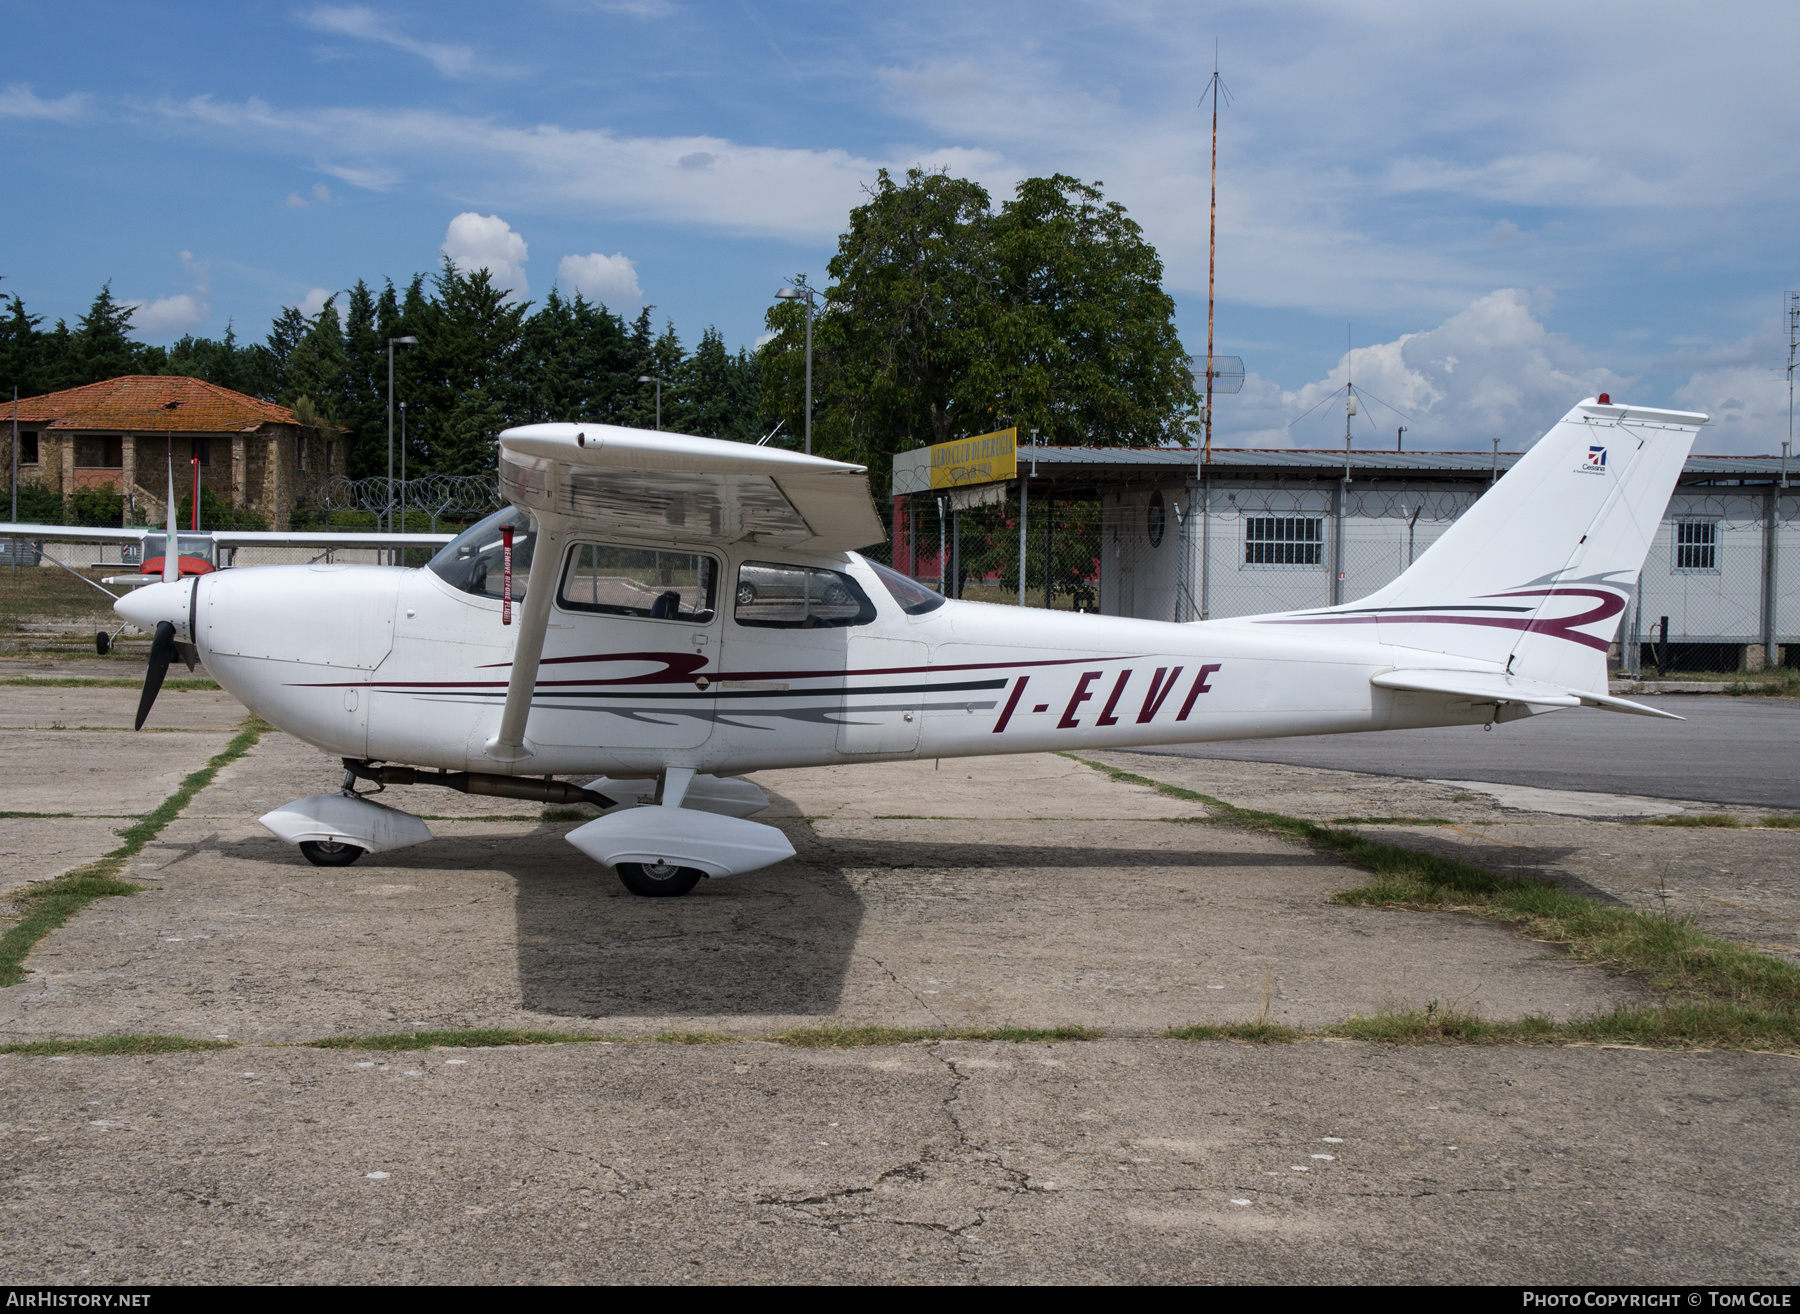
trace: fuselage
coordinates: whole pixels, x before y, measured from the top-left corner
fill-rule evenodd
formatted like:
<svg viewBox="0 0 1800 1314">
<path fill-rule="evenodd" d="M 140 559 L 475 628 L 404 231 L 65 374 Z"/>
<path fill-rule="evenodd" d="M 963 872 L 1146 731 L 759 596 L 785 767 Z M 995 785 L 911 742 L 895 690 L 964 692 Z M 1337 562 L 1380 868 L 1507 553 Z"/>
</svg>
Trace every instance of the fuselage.
<svg viewBox="0 0 1800 1314">
<path fill-rule="evenodd" d="M 816 554 L 753 547 L 711 553 L 717 594 L 710 607 L 672 616 L 605 614 L 564 605 L 568 571 L 549 624 L 526 733 L 530 757 L 506 763 L 488 757 L 506 694 L 519 615 L 501 599 L 458 589 L 431 570 L 324 564 L 230 570 L 160 588 L 188 589 L 193 642 L 218 682 L 262 718 L 335 756 L 449 769 L 535 775 L 647 776 L 677 766 L 715 775 L 858 761 L 1108 748 L 1484 722 L 1494 717 L 1494 706 L 1373 688 L 1370 676 L 1399 667 L 1433 665 L 1433 655 L 1362 640 L 1235 621 L 1179 624 L 949 601 L 910 615 L 868 562 L 855 553 Z M 772 622 L 746 582 L 779 567 L 848 577 L 872 605 L 855 624 Z"/>
</svg>

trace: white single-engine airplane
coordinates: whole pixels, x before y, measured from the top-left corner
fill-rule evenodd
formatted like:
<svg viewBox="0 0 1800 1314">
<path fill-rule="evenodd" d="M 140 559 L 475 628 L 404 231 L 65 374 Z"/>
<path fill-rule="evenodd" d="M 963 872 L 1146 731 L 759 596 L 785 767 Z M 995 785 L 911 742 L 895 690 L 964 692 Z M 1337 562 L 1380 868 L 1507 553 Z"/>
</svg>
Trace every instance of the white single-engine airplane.
<svg viewBox="0 0 1800 1314">
<path fill-rule="evenodd" d="M 885 537 L 860 466 L 725 441 L 593 424 L 538 424 L 500 434 L 500 479 L 510 507 L 461 534 L 421 569 L 325 564 L 229 570 L 150 584 L 116 602 L 119 615 L 155 633 L 139 725 L 175 653 L 190 644 L 220 685 L 269 722 L 344 761 L 343 789 L 297 800 L 261 820 L 320 866 L 431 839 L 418 818 L 371 801 L 355 784 L 435 784 L 479 794 L 598 805 L 605 811 L 566 837 L 641 895 L 683 895 L 700 880 L 753 871 L 794 854 L 781 830 L 746 819 L 768 800 L 741 775 L 759 769 L 1502 722 L 1577 705 L 1668 717 L 1607 693 L 1606 651 L 1704 415 L 1611 404 L 1604 398 L 1580 402 L 1398 580 L 1352 605 L 1182 624 L 949 601 L 853 551 Z"/>
</svg>

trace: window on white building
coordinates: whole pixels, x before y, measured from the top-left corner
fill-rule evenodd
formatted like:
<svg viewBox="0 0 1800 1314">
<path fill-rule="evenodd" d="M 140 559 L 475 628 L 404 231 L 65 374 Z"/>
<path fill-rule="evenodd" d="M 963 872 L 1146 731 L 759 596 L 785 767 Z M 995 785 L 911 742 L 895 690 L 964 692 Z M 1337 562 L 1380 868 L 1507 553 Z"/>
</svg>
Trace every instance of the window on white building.
<svg viewBox="0 0 1800 1314">
<path fill-rule="evenodd" d="M 1718 536 L 1719 522 L 1715 520 L 1684 519 L 1675 521 L 1673 570 L 1677 573 L 1718 573 Z"/>
<path fill-rule="evenodd" d="M 1321 565 L 1323 561 L 1323 519 L 1309 517 L 1248 517 L 1245 521 L 1245 565 L 1256 567 L 1304 567 Z"/>
</svg>

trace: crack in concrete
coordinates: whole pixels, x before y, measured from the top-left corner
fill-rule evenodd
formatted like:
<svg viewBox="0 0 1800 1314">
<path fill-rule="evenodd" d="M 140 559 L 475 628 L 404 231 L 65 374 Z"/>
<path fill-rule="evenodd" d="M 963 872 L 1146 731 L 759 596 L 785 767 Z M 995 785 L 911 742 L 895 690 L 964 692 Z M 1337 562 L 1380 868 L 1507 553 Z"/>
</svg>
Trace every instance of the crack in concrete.
<svg viewBox="0 0 1800 1314">
<path fill-rule="evenodd" d="M 913 988 L 906 985 L 882 960 L 866 954 L 858 954 L 854 957 L 862 958 L 878 967 L 899 988 L 912 996 L 915 1002 L 931 1016 L 933 1020 L 941 1025 L 947 1025 L 947 1020 Z"/>
</svg>

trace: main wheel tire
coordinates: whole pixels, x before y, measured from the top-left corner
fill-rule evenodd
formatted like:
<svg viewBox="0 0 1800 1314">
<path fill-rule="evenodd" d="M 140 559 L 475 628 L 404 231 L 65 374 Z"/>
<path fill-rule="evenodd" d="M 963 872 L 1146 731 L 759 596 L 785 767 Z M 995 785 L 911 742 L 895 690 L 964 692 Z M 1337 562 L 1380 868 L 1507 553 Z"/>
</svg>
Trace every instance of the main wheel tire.
<svg viewBox="0 0 1800 1314">
<path fill-rule="evenodd" d="M 631 893 L 646 897 L 674 897 L 688 894 L 705 875 L 697 868 L 676 866 L 671 864 L 618 863 L 616 869 L 622 882 Z"/>
<path fill-rule="evenodd" d="M 303 841 L 298 845 L 302 854 L 312 865 L 324 867 L 341 867 L 351 865 L 367 852 L 364 848 L 337 841 Z"/>
</svg>

